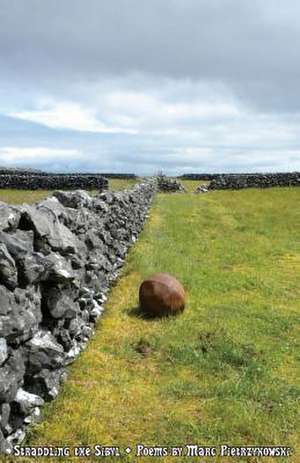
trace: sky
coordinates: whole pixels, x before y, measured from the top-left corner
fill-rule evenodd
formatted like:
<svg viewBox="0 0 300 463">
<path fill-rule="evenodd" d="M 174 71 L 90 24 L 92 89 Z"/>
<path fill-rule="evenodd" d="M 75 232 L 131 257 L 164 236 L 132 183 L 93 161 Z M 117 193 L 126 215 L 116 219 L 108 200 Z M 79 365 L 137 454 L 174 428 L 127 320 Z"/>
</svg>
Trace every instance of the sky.
<svg viewBox="0 0 300 463">
<path fill-rule="evenodd" d="M 52 172 L 131 172 L 143 175 L 152 175 L 158 172 L 174 175 L 192 172 L 243 172 L 300 171 L 300 3 L 296 0 L 24 0 L 0 0 L 0 166 L 36 168 Z"/>
</svg>

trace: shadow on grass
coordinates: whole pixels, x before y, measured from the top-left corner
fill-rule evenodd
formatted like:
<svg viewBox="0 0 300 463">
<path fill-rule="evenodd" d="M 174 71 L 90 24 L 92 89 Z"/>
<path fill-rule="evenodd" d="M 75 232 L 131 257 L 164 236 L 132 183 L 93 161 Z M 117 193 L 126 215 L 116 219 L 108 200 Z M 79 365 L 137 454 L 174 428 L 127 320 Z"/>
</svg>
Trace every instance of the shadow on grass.
<svg viewBox="0 0 300 463">
<path fill-rule="evenodd" d="M 147 313 L 139 306 L 136 306 L 125 310 L 130 317 L 139 318 L 146 320 L 152 321 L 159 320 L 161 317 L 151 315 Z"/>
<path fill-rule="evenodd" d="M 131 317 L 138 318 L 145 320 L 152 321 L 158 321 L 163 319 L 174 318 L 175 314 L 169 313 L 164 313 L 160 315 L 152 315 L 144 311 L 140 306 L 136 306 L 136 307 L 126 309 L 126 313 Z"/>
</svg>

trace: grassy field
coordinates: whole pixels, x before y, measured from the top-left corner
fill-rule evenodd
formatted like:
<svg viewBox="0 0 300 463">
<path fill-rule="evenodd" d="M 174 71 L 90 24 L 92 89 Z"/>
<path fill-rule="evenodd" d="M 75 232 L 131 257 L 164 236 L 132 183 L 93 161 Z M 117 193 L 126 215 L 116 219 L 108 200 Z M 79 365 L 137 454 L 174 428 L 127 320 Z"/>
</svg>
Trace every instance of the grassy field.
<svg viewBox="0 0 300 463">
<path fill-rule="evenodd" d="M 0 189 L 0 201 L 10 204 L 33 203 L 37 202 L 51 195 L 52 191 L 48 190 L 27 190 L 5 189 Z"/>
<path fill-rule="evenodd" d="M 299 299 L 300 254 L 299 249 L 300 212 L 300 188 L 275 188 L 270 190 L 218 191 L 203 195 L 158 195 L 140 240 L 130 251 L 122 277 L 111 291 L 104 316 L 98 323 L 97 332 L 87 348 L 70 368 L 70 375 L 58 398 L 44 408 L 45 420 L 32 431 L 29 441 L 31 445 L 119 445 L 122 449 L 140 443 L 165 446 L 193 443 L 201 445 L 288 445 L 297 449 L 295 457 L 275 461 L 300 462 L 299 429 Z M 138 287 L 144 277 L 158 270 L 173 273 L 185 286 L 188 296 L 187 308 L 180 317 L 158 320 L 145 320 L 138 314 Z M 267 458 L 218 458 L 190 459 L 170 457 L 160 459 L 149 457 L 143 461 L 190 462 L 272 462 L 276 460 Z M 137 462 L 133 454 L 105 461 Z"/>
<path fill-rule="evenodd" d="M 5 189 L 0 189 L 0 200 L 9 204 L 21 204 L 25 202 L 31 204 L 39 201 L 51 195 L 54 190 L 27 190 Z M 131 180 L 123 179 L 109 179 L 109 189 L 114 191 L 132 187 L 136 183 L 138 182 L 138 179 L 129 179 Z M 97 190 L 93 190 L 90 192 L 92 195 L 97 193 Z"/>
<path fill-rule="evenodd" d="M 208 181 L 190 180 L 179 180 L 179 181 L 184 187 L 188 193 L 194 193 L 196 189 L 200 184 L 202 185 L 206 184 L 204 185 L 211 183 Z"/>
<path fill-rule="evenodd" d="M 137 178 L 135 179 L 109 179 L 109 189 L 114 190 L 124 190 L 122 189 L 130 188 L 138 182 L 139 182 L 139 179 Z"/>
</svg>

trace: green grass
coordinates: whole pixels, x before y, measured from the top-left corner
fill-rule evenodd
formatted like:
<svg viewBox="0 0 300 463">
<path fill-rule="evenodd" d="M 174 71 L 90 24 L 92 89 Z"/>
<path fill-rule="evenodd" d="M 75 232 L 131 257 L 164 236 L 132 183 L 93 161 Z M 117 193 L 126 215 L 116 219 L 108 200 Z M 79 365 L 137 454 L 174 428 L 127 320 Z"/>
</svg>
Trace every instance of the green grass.
<svg viewBox="0 0 300 463">
<path fill-rule="evenodd" d="M 125 189 L 130 188 L 140 181 L 139 180 L 138 178 L 134 179 L 109 179 L 109 189 L 112 190 L 116 191 L 117 190 L 121 190 Z"/>
<path fill-rule="evenodd" d="M 178 180 L 185 188 L 188 193 L 194 193 L 199 185 L 206 185 L 210 183 L 209 181 L 199 180 L 184 180 L 178 179 Z"/>
<path fill-rule="evenodd" d="M 6 189 L 0 189 L 0 201 L 10 204 L 20 204 L 27 203 L 31 204 L 39 201 L 51 195 L 55 190 L 28 190 Z M 109 189 L 114 191 L 118 190 L 122 190 L 126 188 L 130 188 L 139 181 L 137 179 L 109 179 Z M 97 193 L 97 190 L 91 190 L 89 193 L 93 195 Z"/>
<path fill-rule="evenodd" d="M 91 445 L 98 443 L 124 447 L 138 443 L 162 445 L 182 445 L 186 443 L 205 445 L 233 444 L 238 445 L 288 445 L 296 448 L 297 454 L 289 459 L 275 459 L 280 461 L 299 462 L 299 362 L 300 257 L 299 250 L 300 212 L 300 188 L 276 188 L 266 190 L 218 191 L 203 195 L 157 195 L 150 217 L 138 242 L 131 250 L 121 278 L 111 292 L 104 315 L 88 348 L 71 366 L 69 378 L 57 399 L 45 407 L 45 420 L 32 431 L 30 444 Z M 143 278 L 156 271 L 170 272 L 183 283 L 188 295 L 186 310 L 178 317 L 159 320 L 146 320 L 136 315 L 138 287 Z M 206 458 L 212 462 L 263 461 L 259 459 Z M 132 456 L 107 460 L 130 462 L 138 461 Z M 136 347 L 142 344 L 148 345 L 147 355 L 142 355 Z M 178 458 L 167 457 L 159 461 L 178 462 Z M 155 457 L 144 461 L 158 461 Z M 265 463 L 275 460 L 264 458 Z"/>
<path fill-rule="evenodd" d="M 18 204 L 29 203 L 31 204 L 39 201 L 51 195 L 52 191 L 50 190 L 28 190 L 6 189 L 0 189 L 0 201 L 10 204 Z"/>
</svg>

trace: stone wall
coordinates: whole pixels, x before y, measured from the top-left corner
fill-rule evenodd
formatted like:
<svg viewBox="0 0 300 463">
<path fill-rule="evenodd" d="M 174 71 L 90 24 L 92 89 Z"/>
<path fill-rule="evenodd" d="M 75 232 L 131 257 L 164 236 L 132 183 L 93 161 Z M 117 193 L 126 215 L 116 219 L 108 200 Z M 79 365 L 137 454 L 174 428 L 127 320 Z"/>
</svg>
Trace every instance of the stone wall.
<svg viewBox="0 0 300 463">
<path fill-rule="evenodd" d="M 12 446 L 23 441 L 26 425 L 39 419 L 41 405 L 57 396 L 61 382 L 66 378 L 66 367 L 86 345 L 93 332 L 95 322 L 102 312 L 106 294 L 111 284 L 117 277 L 128 249 L 136 240 L 142 228 L 157 186 L 153 179 L 121 192 L 105 192 L 91 198 L 85 191 L 59 192 L 35 205 L 11 206 L 0 203 L 0 444 L 1 452 L 9 453 Z"/>
<path fill-rule="evenodd" d="M 42 171 L 35 169 L 27 169 L 29 170 L 24 169 L 2 168 L 0 166 L 0 175 L 32 175 L 49 176 L 53 175 L 58 176 L 72 175 L 81 176 L 101 176 L 106 178 L 129 179 L 133 179 L 137 178 L 137 175 L 130 173 L 102 173 L 104 172 L 98 173 L 87 173 L 89 172 L 79 173 L 51 173 Z"/>
<path fill-rule="evenodd" d="M 291 173 L 279 173 L 257 174 L 223 174 L 211 181 L 208 187 L 209 190 L 232 189 L 238 189 L 255 187 L 260 188 L 264 188 L 280 186 L 300 186 L 300 172 L 293 172 Z"/>
<path fill-rule="evenodd" d="M 180 176 L 178 176 L 179 179 L 184 180 L 207 180 L 209 181 L 214 179 L 220 176 L 222 174 L 196 173 L 192 173 L 188 174 L 184 174 Z"/>
<path fill-rule="evenodd" d="M 168 193 L 185 192 L 183 185 L 176 180 L 170 178 L 163 175 L 158 175 L 157 180 L 158 191 Z"/>
<path fill-rule="evenodd" d="M 137 179 L 138 177 L 138 176 L 132 173 L 102 173 L 101 175 L 106 178 L 111 179 Z"/>
<path fill-rule="evenodd" d="M 96 189 L 101 191 L 108 188 L 108 180 L 101 175 L 93 174 L 47 174 L 42 173 L 38 174 L 34 173 L 27 173 L 1 174 L 0 172 L 0 188 L 24 189 L 29 190 L 46 189 L 50 190 L 61 189 L 83 189 L 87 190 Z"/>
</svg>

